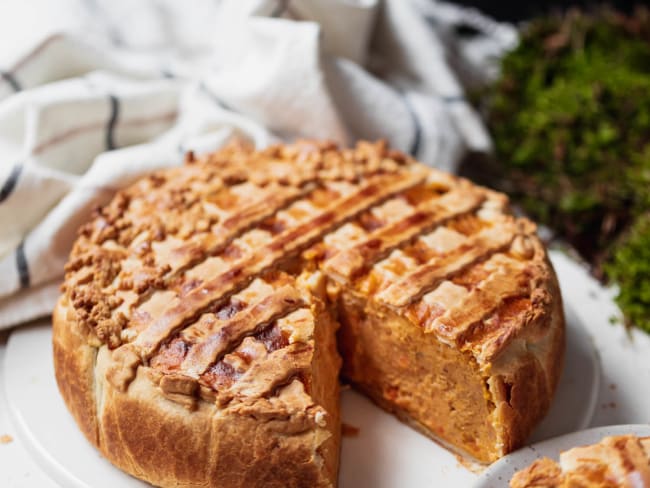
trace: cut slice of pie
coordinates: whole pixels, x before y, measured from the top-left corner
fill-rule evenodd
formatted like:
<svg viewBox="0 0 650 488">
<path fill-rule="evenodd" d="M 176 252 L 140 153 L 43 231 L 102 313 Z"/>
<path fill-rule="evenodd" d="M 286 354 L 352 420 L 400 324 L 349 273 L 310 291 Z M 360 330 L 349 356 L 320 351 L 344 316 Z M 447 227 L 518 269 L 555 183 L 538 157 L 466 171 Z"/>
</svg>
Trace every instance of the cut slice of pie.
<svg viewBox="0 0 650 488">
<path fill-rule="evenodd" d="M 548 458 L 539 459 L 526 468 L 516 473 L 510 482 L 511 488 L 650 488 L 650 437 L 638 437 L 631 435 L 604 437 L 600 443 L 574 448 L 560 453 L 559 464 Z"/>
<path fill-rule="evenodd" d="M 336 310 L 341 324 L 339 348 L 343 357 L 343 375 L 385 409 L 446 446 L 482 462 L 493 461 L 519 446 L 548 409 L 560 371 L 563 347 L 563 315 L 556 280 L 532 223 L 508 215 L 505 196 L 431 170 L 423 183 L 376 206 L 330 234 L 310 254 L 337 286 Z"/>
<path fill-rule="evenodd" d="M 490 462 L 519 446 L 548 409 L 560 372 L 564 347 L 564 325 L 557 281 L 532 223 L 509 215 L 505 196 L 424 166 L 379 142 L 342 150 L 329 143 L 304 142 L 257 151 L 237 144 L 199 159 L 190 154 L 185 166 L 157 172 L 120 192 L 81 231 L 66 268 L 66 278 L 53 320 L 55 370 L 61 393 L 82 430 L 109 460 L 125 471 L 160 486 L 336 486 L 340 427 L 338 397 L 339 351 L 343 358 L 343 376 L 383 407 L 446 446 L 482 462 Z"/>
</svg>

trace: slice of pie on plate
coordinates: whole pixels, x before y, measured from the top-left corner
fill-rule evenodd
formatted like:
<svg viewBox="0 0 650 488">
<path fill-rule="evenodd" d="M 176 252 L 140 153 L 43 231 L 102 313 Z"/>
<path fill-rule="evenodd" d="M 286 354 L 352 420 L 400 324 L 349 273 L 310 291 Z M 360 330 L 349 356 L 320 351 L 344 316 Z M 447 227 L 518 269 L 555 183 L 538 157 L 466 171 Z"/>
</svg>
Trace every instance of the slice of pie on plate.
<svg viewBox="0 0 650 488">
<path fill-rule="evenodd" d="M 457 453 L 488 463 L 519 447 L 549 407 L 560 374 L 564 347 L 564 322 L 557 280 L 532 222 L 511 216 L 503 195 L 424 166 L 378 142 L 341 150 L 329 143 L 301 142 L 257 151 L 239 143 L 200 158 L 189 155 L 184 166 L 157 172 L 120 192 L 81 229 L 67 266 L 63 292 L 54 314 L 54 354 L 57 379 L 63 397 L 85 435 L 115 466 L 159 486 L 336 486 L 340 432 L 338 385 L 339 367 L 343 376 L 378 404 Z"/>
<path fill-rule="evenodd" d="M 573 448 L 560 453 L 559 464 L 547 457 L 537 460 L 529 466 L 515 473 L 510 483 L 510 488 L 650 488 L 650 437 L 639 437 L 632 435 L 604 437 L 599 443 Z"/>
</svg>

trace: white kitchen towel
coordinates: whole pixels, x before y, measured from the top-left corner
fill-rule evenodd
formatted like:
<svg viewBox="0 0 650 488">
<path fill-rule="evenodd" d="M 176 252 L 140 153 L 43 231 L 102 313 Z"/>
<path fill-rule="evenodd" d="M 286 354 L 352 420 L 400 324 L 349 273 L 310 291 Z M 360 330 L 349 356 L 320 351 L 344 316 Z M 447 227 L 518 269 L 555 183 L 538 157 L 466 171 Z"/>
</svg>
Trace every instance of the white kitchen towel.
<svg viewBox="0 0 650 488">
<path fill-rule="evenodd" d="M 0 151 L 0 329 L 48 314 L 54 305 L 65 262 L 79 225 L 88 218 L 93 207 L 107 202 L 115 191 L 155 168 L 179 164 L 187 150 L 209 151 L 235 136 L 251 139 L 257 146 L 299 138 L 329 138 L 345 146 L 360 138 L 382 138 L 426 163 L 453 171 L 465 152 L 490 150 L 490 139 L 465 97 L 466 87 L 475 87 L 494 76 L 497 59 L 517 41 L 514 27 L 497 23 L 473 10 L 431 0 L 145 0 L 3 0 L 0 11 Z"/>
</svg>

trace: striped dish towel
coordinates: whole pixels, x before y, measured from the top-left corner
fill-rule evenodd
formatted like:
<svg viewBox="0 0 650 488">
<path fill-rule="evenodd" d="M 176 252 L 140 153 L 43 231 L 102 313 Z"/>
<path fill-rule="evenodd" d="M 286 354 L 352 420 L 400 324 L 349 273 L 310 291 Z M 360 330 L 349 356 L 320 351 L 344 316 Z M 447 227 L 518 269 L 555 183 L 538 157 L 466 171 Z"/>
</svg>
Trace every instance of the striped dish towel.
<svg viewBox="0 0 650 488">
<path fill-rule="evenodd" d="M 0 62 L 0 329 L 49 314 L 56 299 L 64 265 L 77 229 L 89 216 L 92 208 L 107 202 L 116 190 L 153 169 L 179 164 L 186 150 L 201 152 L 215 149 L 234 136 L 248 138 L 258 146 L 298 138 L 328 138 L 346 146 L 359 138 L 386 138 L 394 146 L 429 164 L 453 171 L 465 151 L 489 151 L 491 142 L 476 114 L 465 99 L 465 91 L 494 77 L 498 58 L 517 41 L 514 27 L 497 23 L 472 10 L 430 0 L 200 0 L 185 3 L 174 0 L 4 0 L 0 5 L 0 29 L 3 33 Z"/>
</svg>

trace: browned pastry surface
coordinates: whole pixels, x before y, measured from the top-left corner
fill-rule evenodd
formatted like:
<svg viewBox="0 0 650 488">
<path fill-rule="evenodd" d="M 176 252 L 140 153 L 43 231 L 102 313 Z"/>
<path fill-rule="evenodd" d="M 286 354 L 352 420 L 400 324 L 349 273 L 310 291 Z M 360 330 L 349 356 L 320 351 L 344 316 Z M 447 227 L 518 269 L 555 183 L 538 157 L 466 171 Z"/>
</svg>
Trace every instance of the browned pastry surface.
<svg viewBox="0 0 650 488">
<path fill-rule="evenodd" d="M 650 437 L 638 437 L 631 435 L 604 437 L 601 442 L 592 445 L 577 447 L 561 453 L 559 463 L 547 458 L 539 459 L 526 468 L 516 473 L 510 483 L 511 488 L 650 488 Z"/>
<path fill-rule="evenodd" d="M 114 464 L 136 476 L 162 486 L 333 486 L 336 482 L 340 428 L 337 380 L 340 362 L 334 339 L 338 326 L 344 376 L 386 408 L 442 443 L 484 462 L 491 461 L 519 446 L 548 408 L 560 373 L 564 342 L 561 303 L 555 277 L 532 223 L 509 216 L 505 196 L 421 165 L 381 143 L 360 143 L 353 149 L 340 150 L 328 143 L 304 142 L 257 151 L 237 144 L 199 159 L 190 154 L 185 166 L 158 172 L 122 191 L 81 230 L 67 265 L 63 292 L 54 316 L 55 369 L 61 393 L 84 433 Z"/>
</svg>

